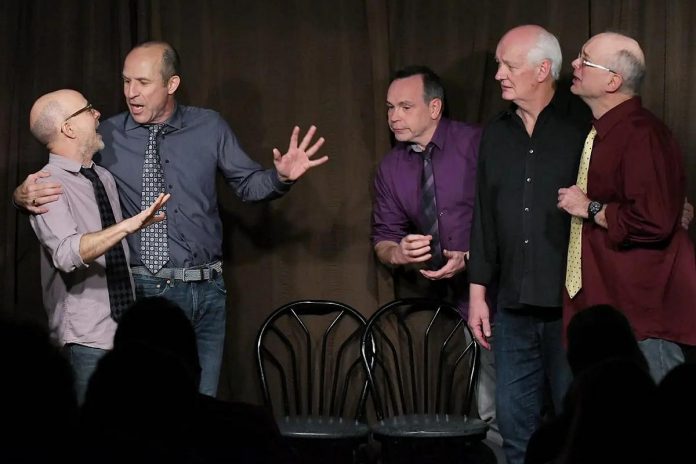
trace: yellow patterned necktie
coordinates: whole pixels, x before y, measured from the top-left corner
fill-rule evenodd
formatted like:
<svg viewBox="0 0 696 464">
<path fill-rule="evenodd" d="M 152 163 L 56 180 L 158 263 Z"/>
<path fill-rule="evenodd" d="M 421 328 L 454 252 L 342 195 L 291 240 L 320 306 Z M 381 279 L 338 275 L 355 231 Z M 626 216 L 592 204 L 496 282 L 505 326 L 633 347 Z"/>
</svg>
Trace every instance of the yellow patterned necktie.
<svg viewBox="0 0 696 464">
<path fill-rule="evenodd" d="M 581 258 L 582 248 L 582 233 L 583 219 L 574 215 L 571 219 L 571 225 L 567 261 L 566 277 L 565 284 L 570 298 L 574 297 L 582 287 L 582 262 Z M 587 179 L 593 142 L 597 132 L 593 126 L 586 139 L 582 153 L 579 166 L 576 184 L 584 193 L 587 193 Z"/>
</svg>

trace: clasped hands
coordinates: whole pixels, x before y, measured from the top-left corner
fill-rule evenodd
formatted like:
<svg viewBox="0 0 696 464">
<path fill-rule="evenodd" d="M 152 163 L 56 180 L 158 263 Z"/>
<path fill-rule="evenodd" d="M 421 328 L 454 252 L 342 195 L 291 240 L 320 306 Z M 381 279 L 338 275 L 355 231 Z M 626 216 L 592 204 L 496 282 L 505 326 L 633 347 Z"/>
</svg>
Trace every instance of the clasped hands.
<svg viewBox="0 0 696 464">
<path fill-rule="evenodd" d="M 399 264 L 416 264 L 426 262 L 432 258 L 430 243 L 432 239 L 432 235 L 410 234 L 403 238 L 398 245 L 397 252 L 401 257 L 397 260 Z M 443 255 L 447 260 L 445 264 L 438 270 L 432 270 L 422 269 L 419 271 L 426 279 L 435 280 L 448 279 L 461 272 L 466 268 L 469 252 L 445 250 L 443 250 Z"/>
</svg>

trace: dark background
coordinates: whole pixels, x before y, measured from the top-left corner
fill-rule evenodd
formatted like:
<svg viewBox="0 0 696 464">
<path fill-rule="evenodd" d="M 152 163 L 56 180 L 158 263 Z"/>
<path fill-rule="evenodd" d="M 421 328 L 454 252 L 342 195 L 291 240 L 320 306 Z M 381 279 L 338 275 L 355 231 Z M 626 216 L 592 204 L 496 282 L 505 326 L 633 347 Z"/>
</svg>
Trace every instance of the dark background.
<svg viewBox="0 0 696 464">
<path fill-rule="evenodd" d="M 46 152 L 28 133 L 28 112 L 34 100 L 43 93 L 65 87 L 79 90 L 107 117 L 125 109 L 120 82 L 122 61 L 132 45 L 152 38 L 171 42 L 182 56 L 182 84 L 177 95 L 181 103 L 213 108 L 227 119 L 251 157 L 270 168 L 275 145 L 284 153 L 293 125 L 318 124 L 330 161 L 301 180 L 285 198 L 268 204 L 242 204 L 227 187 L 221 186 L 222 213 L 225 226 L 225 279 L 228 286 L 228 334 L 221 388 L 223 397 L 259 401 L 252 342 L 263 319 L 278 305 L 300 298 L 323 298 L 344 301 L 368 316 L 393 296 L 389 274 L 375 262 L 369 240 L 372 179 L 376 164 L 390 146 L 384 101 L 390 73 L 404 64 L 428 64 L 444 78 L 452 118 L 483 123 L 506 105 L 500 100 L 493 56 L 497 41 L 508 28 L 525 23 L 541 24 L 559 37 L 564 53 L 563 75 L 570 75 L 570 63 L 589 36 L 609 29 L 633 35 L 645 49 L 648 73 L 643 92 L 644 104 L 670 125 L 684 151 L 689 177 L 696 173 L 696 129 L 688 122 L 696 109 L 696 45 L 696 5 L 689 0 L 459 1 L 317 0 L 266 1 L 214 0 L 186 1 L 0 0 L 0 225 L 1 313 L 44 320 L 39 279 L 38 245 L 26 217 L 14 211 L 9 198 L 16 185 L 46 162 Z M 693 203 L 696 193 L 692 181 L 688 193 Z"/>
</svg>

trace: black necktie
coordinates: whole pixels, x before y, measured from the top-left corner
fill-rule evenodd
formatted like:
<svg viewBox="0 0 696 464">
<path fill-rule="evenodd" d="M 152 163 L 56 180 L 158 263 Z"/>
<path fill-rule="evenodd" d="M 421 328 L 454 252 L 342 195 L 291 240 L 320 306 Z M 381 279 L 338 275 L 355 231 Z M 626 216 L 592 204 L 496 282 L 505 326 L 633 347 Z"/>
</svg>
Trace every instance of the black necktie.
<svg viewBox="0 0 696 464">
<path fill-rule="evenodd" d="M 143 176 L 141 202 L 141 210 L 145 210 L 153 203 L 160 193 L 164 193 L 164 178 L 160 161 L 158 136 L 165 124 L 148 125 L 149 135 L 146 147 L 143 168 Z M 141 258 L 144 265 L 155 275 L 169 260 L 167 229 L 167 219 L 151 225 L 141 231 Z M 159 211 L 166 213 L 166 204 Z"/>
<path fill-rule="evenodd" d="M 133 302 L 133 295 L 128 266 L 123 247 L 120 241 L 105 253 L 107 285 L 112 318 L 117 322 L 123 313 Z M 107 228 L 115 224 L 115 218 L 104 186 L 94 169 L 81 167 L 80 172 L 92 183 L 103 229 Z"/>
<path fill-rule="evenodd" d="M 421 212 L 423 224 L 423 233 L 432 236 L 431 245 L 430 243 L 432 257 L 430 261 L 430 268 L 434 270 L 440 269 L 443 264 L 443 259 L 439 234 L 437 206 L 435 192 L 435 185 L 431 158 L 432 146 L 428 146 L 423 153 L 424 160 L 421 189 Z"/>
</svg>

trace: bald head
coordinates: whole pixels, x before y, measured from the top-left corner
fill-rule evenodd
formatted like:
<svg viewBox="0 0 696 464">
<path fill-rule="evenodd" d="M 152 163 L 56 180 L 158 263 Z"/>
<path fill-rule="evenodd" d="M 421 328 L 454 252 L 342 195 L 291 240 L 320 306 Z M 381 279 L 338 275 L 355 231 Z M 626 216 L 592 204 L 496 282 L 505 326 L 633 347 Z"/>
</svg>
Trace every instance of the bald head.
<svg viewBox="0 0 696 464">
<path fill-rule="evenodd" d="M 645 75 L 645 56 L 638 42 L 634 39 L 619 33 L 611 32 L 605 32 L 592 37 L 588 43 L 593 42 L 605 54 L 607 66 L 613 70 L 621 76 L 623 80 L 622 92 L 634 95 L 640 93 L 640 89 Z"/>
<path fill-rule="evenodd" d="M 162 41 L 149 41 L 138 45 L 131 50 L 131 52 L 141 49 L 148 49 L 161 55 L 161 60 L 159 69 L 162 77 L 162 81 L 166 84 L 172 76 L 180 74 L 180 59 L 177 52 L 169 43 Z"/>
<path fill-rule="evenodd" d="M 535 25 L 522 25 L 509 30 L 501 39 L 497 48 L 505 47 L 509 48 L 514 47 L 523 51 L 529 64 L 534 65 L 538 65 L 544 60 L 549 60 L 551 64 L 551 75 L 554 81 L 559 78 L 562 61 L 562 55 L 560 45 L 556 37 L 541 26 Z"/>
<path fill-rule="evenodd" d="M 40 142 L 45 145 L 49 145 L 60 133 L 62 123 L 69 114 L 68 109 L 73 101 L 80 101 L 84 99 L 79 92 L 68 89 L 62 89 L 44 95 L 38 98 L 33 105 L 30 112 L 30 129 L 33 136 Z"/>
</svg>

